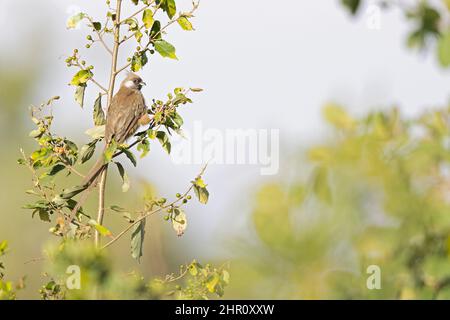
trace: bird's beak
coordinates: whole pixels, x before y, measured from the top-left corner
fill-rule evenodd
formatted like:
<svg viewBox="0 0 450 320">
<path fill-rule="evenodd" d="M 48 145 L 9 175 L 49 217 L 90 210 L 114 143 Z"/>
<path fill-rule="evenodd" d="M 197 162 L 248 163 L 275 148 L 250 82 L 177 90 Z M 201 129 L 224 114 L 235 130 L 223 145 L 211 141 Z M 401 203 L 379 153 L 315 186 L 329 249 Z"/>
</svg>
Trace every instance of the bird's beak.
<svg viewBox="0 0 450 320">
<path fill-rule="evenodd" d="M 146 86 L 147 84 L 146 83 L 142 81 L 141 84 L 142 85 Z"/>
</svg>

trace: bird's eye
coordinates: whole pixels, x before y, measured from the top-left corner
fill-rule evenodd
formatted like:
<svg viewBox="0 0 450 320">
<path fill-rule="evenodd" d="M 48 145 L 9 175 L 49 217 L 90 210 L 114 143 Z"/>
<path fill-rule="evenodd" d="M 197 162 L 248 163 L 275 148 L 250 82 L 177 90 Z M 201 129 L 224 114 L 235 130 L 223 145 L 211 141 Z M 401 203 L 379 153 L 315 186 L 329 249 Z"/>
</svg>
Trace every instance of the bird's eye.
<svg viewBox="0 0 450 320">
<path fill-rule="evenodd" d="M 135 79 L 134 82 L 135 83 L 137 84 L 139 81 L 138 79 Z"/>
</svg>

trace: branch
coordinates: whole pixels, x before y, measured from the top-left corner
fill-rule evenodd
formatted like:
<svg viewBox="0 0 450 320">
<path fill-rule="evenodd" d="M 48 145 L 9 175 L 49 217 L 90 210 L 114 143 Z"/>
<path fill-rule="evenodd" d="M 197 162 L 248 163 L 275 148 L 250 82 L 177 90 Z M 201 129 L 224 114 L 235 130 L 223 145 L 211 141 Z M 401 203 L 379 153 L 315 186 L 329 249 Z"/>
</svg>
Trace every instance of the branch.
<svg viewBox="0 0 450 320">
<path fill-rule="evenodd" d="M 154 39 L 163 33 L 169 26 L 178 21 L 178 19 L 184 14 L 180 13 L 175 17 L 173 18 L 163 27 L 151 38 L 149 40 L 145 47 L 141 50 L 143 51 L 147 50 L 149 48 L 150 44 L 154 43 Z M 191 15 L 197 10 L 200 3 L 200 0 L 198 2 L 193 4 L 193 8 L 192 9 L 187 15 Z M 117 70 L 116 73 L 118 74 L 128 68 L 131 64 L 131 62 L 128 62 L 128 63 Z M 133 33 L 133 34 L 124 38 L 121 42 L 122 43 L 129 39 L 133 37 L 135 33 Z"/>
<path fill-rule="evenodd" d="M 137 15 L 142 12 L 149 7 L 154 3 L 154 0 L 153 0 L 146 5 L 133 14 L 127 18 L 124 19 L 119 22 L 119 24 L 122 24 L 129 19 L 131 19 L 135 17 Z"/>
<path fill-rule="evenodd" d="M 106 93 L 109 91 L 92 77 L 88 79 L 90 80 L 88 81 L 90 81 L 97 85 L 100 89 Z M 82 70 L 86 70 L 85 69 L 78 61 L 77 59 L 77 61 L 74 65 L 79 67 L 81 71 Z"/>
<path fill-rule="evenodd" d="M 159 208 L 146 213 L 139 218 L 129 225 L 123 230 L 115 237 L 103 246 L 102 245 L 101 249 L 104 249 L 108 247 L 114 243 L 122 237 L 133 227 L 137 224 L 154 214 L 155 214 L 169 208 L 173 206 L 187 197 L 192 190 L 194 186 L 192 183 L 191 185 L 180 198 L 178 198 L 170 203 L 166 205 L 159 207 Z M 204 173 L 206 169 L 207 165 L 205 165 L 202 169 L 198 176 L 202 176 Z"/>
<path fill-rule="evenodd" d="M 98 41 L 100 41 L 108 53 L 112 55 L 113 53 L 112 51 L 105 42 L 102 35 L 99 31 L 94 28 L 94 22 L 91 17 L 88 17 L 88 19 L 92 25 L 92 26 L 98 37 Z"/>
<path fill-rule="evenodd" d="M 120 43 L 120 25 L 119 21 L 120 21 L 121 10 L 122 0 L 117 0 L 116 9 L 116 22 L 114 22 L 114 45 L 112 53 L 112 57 L 111 66 L 109 86 L 107 93 L 107 104 L 108 110 L 113 97 L 116 76 L 117 76 L 116 72 L 117 66 L 118 54 Z M 99 190 L 98 210 L 97 215 L 97 223 L 101 225 L 103 224 L 104 213 L 105 199 L 106 182 L 107 174 L 107 168 L 106 166 L 100 177 Z M 100 234 L 96 229 L 95 234 L 95 245 L 98 246 L 100 245 Z"/>
</svg>

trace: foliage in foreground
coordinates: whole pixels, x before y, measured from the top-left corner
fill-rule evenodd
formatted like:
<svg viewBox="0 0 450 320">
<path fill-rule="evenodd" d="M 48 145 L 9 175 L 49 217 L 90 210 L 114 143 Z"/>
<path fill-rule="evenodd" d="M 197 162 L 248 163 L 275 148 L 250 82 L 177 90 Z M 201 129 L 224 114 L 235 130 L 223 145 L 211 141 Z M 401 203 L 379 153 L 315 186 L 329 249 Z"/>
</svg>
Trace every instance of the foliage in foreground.
<svg viewBox="0 0 450 320">
<path fill-rule="evenodd" d="M 42 222 L 51 223 L 50 233 L 60 238 L 60 247 L 48 250 L 48 272 L 52 278 L 40 291 L 43 299 L 66 299 L 165 298 L 170 291 L 175 298 L 205 299 L 212 294 L 222 296 L 229 277 L 225 268 L 215 268 L 201 265 L 195 261 L 181 267 L 179 275 L 169 275 L 164 279 L 147 281 L 138 276 L 126 277 L 113 270 L 105 250 L 127 235 L 131 236 L 130 246 L 131 256 L 138 261 L 142 258 L 146 226 L 151 217 L 163 213 L 165 220 L 170 222 L 177 236 L 182 236 L 187 229 L 187 216 L 183 208 L 195 196 L 202 205 L 208 203 L 209 193 L 203 177 L 206 167 L 189 183 L 184 192 L 176 193 L 171 201 L 164 197 L 146 196 L 140 210 L 125 209 L 115 202 L 105 206 L 106 169 L 99 178 L 98 189 L 98 208 L 96 214 L 87 206 L 78 206 L 96 185 L 68 185 L 69 179 L 58 179 L 63 176 L 76 175 L 80 182 L 84 178 L 82 166 L 91 160 L 104 139 L 106 111 L 114 95 L 119 75 L 127 70 L 139 73 L 154 56 L 177 60 L 176 48 L 165 40 L 168 28 L 176 24 L 180 30 L 194 31 L 191 20 L 200 3 L 194 1 L 189 11 L 178 10 L 175 0 L 106 0 L 104 19 L 98 19 L 84 12 L 79 12 L 67 20 L 67 29 L 77 29 L 82 25 L 88 28 L 86 50 L 96 45 L 101 46 L 111 63 L 108 86 L 99 82 L 94 67 L 86 62 L 86 53 L 76 47 L 66 59 L 67 67 L 75 69 L 70 85 L 75 89 L 74 100 L 84 109 L 88 103 L 84 101 L 86 90 L 92 86 L 98 93 L 91 107 L 93 127 L 86 132 L 90 140 L 81 146 L 70 139 L 51 130 L 54 119 L 52 109 L 61 99 L 56 96 L 39 105 L 31 107 L 31 119 L 36 127 L 28 134 L 35 140 L 36 149 L 28 153 L 21 149 L 21 158 L 17 161 L 31 172 L 33 186 L 25 192 L 35 199 L 24 207 L 30 210 L 32 217 L 38 217 Z M 113 141 L 106 146 L 99 156 L 109 168 L 116 167 L 122 181 L 122 192 L 128 192 L 131 184 L 124 165 L 125 160 L 136 166 L 139 158 L 147 156 L 155 144 L 159 144 L 169 155 L 171 151 L 171 135 L 176 134 L 181 135 L 184 122 L 180 112 L 184 105 L 192 103 L 190 94 L 202 91 L 198 88 L 176 88 L 168 94 L 166 99 L 146 98 L 147 112 L 140 131 L 127 143 L 119 145 Z M 123 219 L 123 226 L 120 232 L 113 234 L 103 220 L 105 213 L 118 213 Z M 72 267 L 79 271 L 81 289 L 71 289 L 62 279 L 67 269 Z M 124 44 L 134 42 L 136 46 L 124 63 L 118 59 Z M 134 4 L 134 13 L 125 15 L 125 1 Z M 10 284 L 5 283 L 11 298 L 15 297 Z"/>
</svg>

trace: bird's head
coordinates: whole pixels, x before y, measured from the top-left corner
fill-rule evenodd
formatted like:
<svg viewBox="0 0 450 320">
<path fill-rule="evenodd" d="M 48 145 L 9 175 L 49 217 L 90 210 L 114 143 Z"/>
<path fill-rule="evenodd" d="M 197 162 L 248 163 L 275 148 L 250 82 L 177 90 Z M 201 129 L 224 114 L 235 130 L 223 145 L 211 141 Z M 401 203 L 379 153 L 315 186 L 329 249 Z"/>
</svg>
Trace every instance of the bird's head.
<svg viewBox="0 0 450 320">
<path fill-rule="evenodd" d="M 132 73 L 130 72 L 123 81 L 121 85 L 127 88 L 137 90 L 141 90 L 142 86 L 147 84 L 141 79 L 141 77 L 134 73 Z"/>
</svg>

